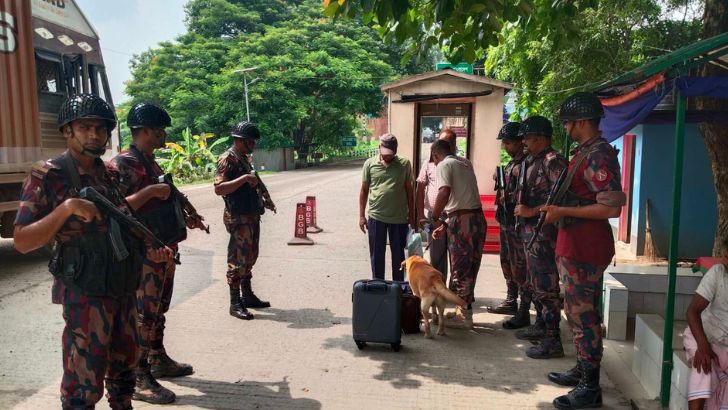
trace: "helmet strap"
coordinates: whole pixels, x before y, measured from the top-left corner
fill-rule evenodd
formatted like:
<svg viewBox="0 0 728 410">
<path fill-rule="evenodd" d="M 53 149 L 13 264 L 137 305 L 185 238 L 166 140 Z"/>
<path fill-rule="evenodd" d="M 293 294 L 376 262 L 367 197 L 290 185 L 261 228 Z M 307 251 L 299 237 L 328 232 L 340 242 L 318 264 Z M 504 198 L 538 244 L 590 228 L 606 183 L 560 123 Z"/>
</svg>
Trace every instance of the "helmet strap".
<svg viewBox="0 0 728 410">
<path fill-rule="evenodd" d="M 107 133 L 107 137 L 103 145 L 99 148 L 95 149 L 91 149 L 84 147 L 75 135 L 71 126 L 69 124 L 67 129 L 70 133 L 70 136 L 77 150 L 83 155 L 93 158 L 100 158 L 104 154 L 106 150 L 106 146 L 110 139 L 110 133 Z"/>
</svg>

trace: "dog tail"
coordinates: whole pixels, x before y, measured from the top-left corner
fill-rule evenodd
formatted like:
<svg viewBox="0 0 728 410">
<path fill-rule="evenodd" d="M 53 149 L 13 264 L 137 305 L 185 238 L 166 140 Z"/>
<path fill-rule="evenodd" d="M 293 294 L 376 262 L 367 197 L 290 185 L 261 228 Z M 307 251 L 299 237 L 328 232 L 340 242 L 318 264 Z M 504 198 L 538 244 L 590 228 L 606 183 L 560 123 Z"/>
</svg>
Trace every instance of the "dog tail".
<svg viewBox="0 0 728 410">
<path fill-rule="evenodd" d="M 461 298 L 457 295 L 444 286 L 444 284 L 440 283 L 436 283 L 433 290 L 438 296 L 442 297 L 447 301 L 455 305 L 466 307 L 467 303 Z"/>
</svg>

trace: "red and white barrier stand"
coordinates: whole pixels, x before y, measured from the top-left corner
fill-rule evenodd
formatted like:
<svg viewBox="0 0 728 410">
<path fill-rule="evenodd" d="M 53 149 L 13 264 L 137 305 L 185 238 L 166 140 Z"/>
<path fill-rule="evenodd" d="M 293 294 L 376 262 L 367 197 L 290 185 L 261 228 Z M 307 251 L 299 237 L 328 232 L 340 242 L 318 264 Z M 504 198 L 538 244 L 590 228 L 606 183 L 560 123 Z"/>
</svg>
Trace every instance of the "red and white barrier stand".
<svg viewBox="0 0 728 410">
<path fill-rule="evenodd" d="M 324 230 L 317 225 L 316 212 L 316 196 L 306 196 L 306 217 L 307 233 L 319 233 Z"/>
<path fill-rule="evenodd" d="M 314 241 L 307 237 L 306 210 L 306 203 L 298 203 L 296 207 L 294 237 L 288 241 L 288 245 L 313 245 Z"/>
</svg>

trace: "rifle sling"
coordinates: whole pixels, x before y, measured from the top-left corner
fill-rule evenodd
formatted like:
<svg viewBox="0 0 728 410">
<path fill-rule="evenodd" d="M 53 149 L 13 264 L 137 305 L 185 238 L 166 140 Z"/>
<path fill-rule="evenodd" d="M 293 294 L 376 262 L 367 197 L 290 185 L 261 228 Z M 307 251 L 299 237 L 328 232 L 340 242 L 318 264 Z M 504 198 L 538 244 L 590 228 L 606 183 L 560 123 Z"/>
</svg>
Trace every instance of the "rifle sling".
<svg viewBox="0 0 728 410">
<path fill-rule="evenodd" d="M 581 150 L 575 159 L 573 167 L 569 171 L 566 176 L 562 184 L 556 194 L 553 203 L 556 204 L 560 203 L 562 197 L 568 190 L 575 175 L 581 164 L 586 158 L 590 152 L 590 149 Z"/>
<path fill-rule="evenodd" d="M 148 175 L 152 178 L 156 180 L 159 175 L 155 172 L 153 168 L 147 159 L 139 149 L 134 145 L 130 145 L 129 151 L 142 163 Z"/>
</svg>

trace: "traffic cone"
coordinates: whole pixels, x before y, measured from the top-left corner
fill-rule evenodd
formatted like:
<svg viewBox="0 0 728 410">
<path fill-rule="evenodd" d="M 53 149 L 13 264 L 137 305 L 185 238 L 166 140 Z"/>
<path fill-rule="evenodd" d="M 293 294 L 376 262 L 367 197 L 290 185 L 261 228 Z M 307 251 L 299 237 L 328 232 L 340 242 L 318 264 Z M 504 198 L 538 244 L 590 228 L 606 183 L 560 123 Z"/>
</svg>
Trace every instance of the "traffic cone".
<svg viewBox="0 0 728 410">
<path fill-rule="evenodd" d="M 294 237 L 288 241 L 288 245 L 313 245 L 314 241 L 307 237 L 306 212 L 306 203 L 298 203 L 296 206 L 295 224 L 294 233 Z"/>
<path fill-rule="evenodd" d="M 306 217 L 307 233 L 319 233 L 323 231 L 323 228 L 318 227 L 316 217 L 316 196 L 306 196 Z"/>
</svg>

